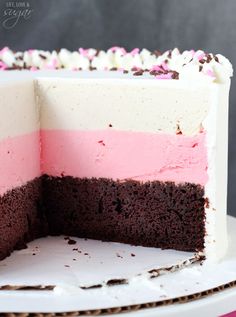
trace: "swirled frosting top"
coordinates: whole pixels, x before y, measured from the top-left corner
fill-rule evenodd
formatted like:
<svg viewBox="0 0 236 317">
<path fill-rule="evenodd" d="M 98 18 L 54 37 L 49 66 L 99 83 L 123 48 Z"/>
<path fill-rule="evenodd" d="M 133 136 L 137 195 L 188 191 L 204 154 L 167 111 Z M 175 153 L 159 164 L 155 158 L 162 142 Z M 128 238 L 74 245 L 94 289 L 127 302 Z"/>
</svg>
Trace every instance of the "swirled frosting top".
<svg viewBox="0 0 236 317">
<path fill-rule="evenodd" d="M 121 47 L 113 47 L 107 50 L 86 49 L 80 48 L 76 51 L 70 51 L 66 49 L 55 50 L 51 52 L 42 50 L 32 49 L 22 52 L 16 52 L 5 46 L 0 52 L 0 70 L 29 70 L 33 71 L 40 70 L 47 70 L 64 69 L 77 71 L 82 70 L 100 70 L 130 72 L 135 76 L 142 76 L 145 72 L 149 72 L 155 79 L 168 79 L 205 80 L 215 82 L 225 82 L 232 76 L 233 72 L 232 66 L 228 59 L 220 54 L 205 53 L 203 50 L 188 50 L 181 52 L 176 48 L 162 53 L 159 51 L 150 51 L 146 49 L 141 49 L 136 48 L 129 52 Z"/>
</svg>

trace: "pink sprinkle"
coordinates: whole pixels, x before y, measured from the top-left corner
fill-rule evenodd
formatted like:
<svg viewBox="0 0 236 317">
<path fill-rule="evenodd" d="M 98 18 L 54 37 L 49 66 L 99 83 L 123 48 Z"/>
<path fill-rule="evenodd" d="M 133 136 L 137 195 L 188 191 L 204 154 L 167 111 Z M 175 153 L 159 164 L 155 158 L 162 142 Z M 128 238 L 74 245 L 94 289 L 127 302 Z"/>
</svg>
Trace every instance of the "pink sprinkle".
<svg viewBox="0 0 236 317">
<path fill-rule="evenodd" d="M 37 68 L 33 66 L 30 68 L 30 71 L 37 71 Z"/>
<path fill-rule="evenodd" d="M 153 65 L 151 69 L 151 71 L 163 71 L 163 68 L 161 66 L 157 65 Z"/>
<path fill-rule="evenodd" d="M 189 51 L 191 54 L 193 58 L 195 54 L 195 51 L 193 49 Z"/>
<path fill-rule="evenodd" d="M 5 47 L 0 50 L 0 54 L 4 54 L 5 52 L 9 51 L 9 48 L 7 47 Z"/>
<path fill-rule="evenodd" d="M 197 56 L 197 59 L 200 60 L 204 58 L 205 57 L 205 53 L 203 53 L 197 54 L 196 52 L 195 56 Z"/>
<path fill-rule="evenodd" d="M 214 77 L 215 79 L 215 75 L 213 71 L 209 69 L 205 72 L 206 74 L 207 75 L 211 77 Z"/>
<path fill-rule="evenodd" d="M 35 50 L 33 49 L 29 49 L 28 52 L 31 56 Z"/>
<path fill-rule="evenodd" d="M 79 53 L 85 57 L 87 57 L 88 53 L 88 49 L 80 48 L 79 49 Z"/>
<path fill-rule="evenodd" d="M 130 54 L 133 56 L 134 56 L 139 53 L 140 49 L 139 51 L 139 48 L 134 48 L 131 52 L 130 50 Z"/>
<path fill-rule="evenodd" d="M 164 70 L 169 70 L 169 68 L 167 64 L 168 63 L 162 62 L 162 64 L 161 65 Z"/>
<path fill-rule="evenodd" d="M 0 70 L 4 70 L 7 69 L 7 66 L 4 62 L 0 61 Z"/>
<path fill-rule="evenodd" d="M 89 59 L 90 61 L 93 60 L 94 56 L 95 56 L 96 52 L 91 54 L 91 52 L 89 52 L 90 49 L 79 48 L 79 53 L 83 56 Z"/>
<path fill-rule="evenodd" d="M 51 64 L 50 62 L 47 66 L 46 64 L 46 69 L 55 69 L 57 66 L 57 59 L 55 58 L 53 60 L 52 58 Z"/>
<path fill-rule="evenodd" d="M 113 46 L 115 47 L 111 47 L 109 50 L 114 53 L 117 51 L 122 51 L 120 52 L 124 55 L 127 53 L 125 49 L 123 47 Z"/>
<path fill-rule="evenodd" d="M 155 78 L 158 79 L 172 79 L 172 74 L 170 73 L 166 73 L 168 74 L 164 74 L 156 75 Z"/>
</svg>

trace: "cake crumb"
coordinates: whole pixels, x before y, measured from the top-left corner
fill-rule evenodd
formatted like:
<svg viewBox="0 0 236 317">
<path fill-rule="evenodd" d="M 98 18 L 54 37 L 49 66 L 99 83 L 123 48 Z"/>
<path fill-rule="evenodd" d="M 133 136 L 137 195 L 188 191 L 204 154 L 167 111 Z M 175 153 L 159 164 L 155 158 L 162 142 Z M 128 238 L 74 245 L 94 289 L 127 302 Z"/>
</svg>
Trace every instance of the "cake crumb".
<svg viewBox="0 0 236 317">
<path fill-rule="evenodd" d="M 67 243 L 70 245 L 73 245 L 77 243 L 75 240 L 71 239 L 69 239 Z"/>
<path fill-rule="evenodd" d="M 105 146 L 105 144 L 103 140 L 101 140 L 97 142 L 103 146 Z"/>
</svg>

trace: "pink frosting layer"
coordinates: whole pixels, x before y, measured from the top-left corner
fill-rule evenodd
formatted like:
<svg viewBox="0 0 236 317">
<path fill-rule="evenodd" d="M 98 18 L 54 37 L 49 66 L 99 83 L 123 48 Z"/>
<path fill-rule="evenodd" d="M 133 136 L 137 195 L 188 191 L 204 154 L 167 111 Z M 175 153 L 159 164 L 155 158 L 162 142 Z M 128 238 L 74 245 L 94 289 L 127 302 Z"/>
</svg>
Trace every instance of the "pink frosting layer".
<svg viewBox="0 0 236 317">
<path fill-rule="evenodd" d="M 26 183 L 36 177 L 40 176 L 39 151 L 39 132 L 34 132 L 32 133 L 14 137 L 10 137 L 0 141 L 0 196 L 8 190 Z"/>
<path fill-rule="evenodd" d="M 101 177 L 124 180 L 125 179 L 132 179 L 142 181 L 151 181 L 156 180 L 182 182 L 190 182 L 205 185 L 208 179 L 207 170 L 207 154 L 205 144 L 205 133 L 201 133 L 193 137 L 189 137 L 181 135 L 172 135 L 161 133 L 156 134 L 139 132 L 117 131 L 109 129 L 100 131 L 65 131 L 59 130 L 53 131 L 47 130 L 41 131 L 42 149 L 42 172 L 54 176 L 70 175 L 76 177 Z"/>
</svg>

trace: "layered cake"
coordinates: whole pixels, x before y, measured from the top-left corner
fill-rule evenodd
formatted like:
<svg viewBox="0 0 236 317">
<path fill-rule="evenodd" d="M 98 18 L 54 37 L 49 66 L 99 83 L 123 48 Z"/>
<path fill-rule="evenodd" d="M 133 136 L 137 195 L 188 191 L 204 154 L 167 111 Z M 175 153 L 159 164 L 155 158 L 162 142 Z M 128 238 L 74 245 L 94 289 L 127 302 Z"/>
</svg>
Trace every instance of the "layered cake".
<svg viewBox="0 0 236 317">
<path fill-rule="evenodd" d="M 0 51 L 0 184 L 0 259 L 6 257 L 15 249 L 21 248 L 34 238 L 49 235 L 66 235 L 126 243 L 143 246 L 196 252 L 201 258 L 218 259 L 224 255 L 227 247 L 226 214 L 228 112 L 228 99 L 232 67 L 229 61 L 221 55 L 208 54 L 202 51 L 185 51 L 181 53 L 176 49 L 164 53 L 136 49 L 127 53 L 124 48 L 115 47 L 105 51 L 79 49 L 73 52 L 63 49 L 59 51 L 48 52 L 37 50 L 14 52 L 6 47 Z"/>
</svg>

